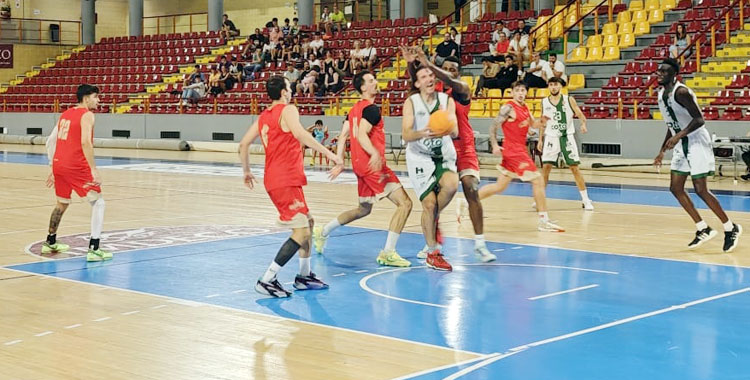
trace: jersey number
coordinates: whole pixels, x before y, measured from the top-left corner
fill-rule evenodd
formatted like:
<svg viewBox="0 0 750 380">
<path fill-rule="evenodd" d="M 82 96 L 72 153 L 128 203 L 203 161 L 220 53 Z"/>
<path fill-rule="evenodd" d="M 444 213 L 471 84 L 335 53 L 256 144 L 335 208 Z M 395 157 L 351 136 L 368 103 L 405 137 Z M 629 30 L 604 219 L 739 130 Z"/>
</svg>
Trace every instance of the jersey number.
<svg viewBox="0 0 750 380">
<path fill-rule="evenodd" d="M 60 119 L 60 121 L 58 125 L 58 139 L 61 140 L 67 140 L 71 121 L 66 119 Z"/>
</svg>

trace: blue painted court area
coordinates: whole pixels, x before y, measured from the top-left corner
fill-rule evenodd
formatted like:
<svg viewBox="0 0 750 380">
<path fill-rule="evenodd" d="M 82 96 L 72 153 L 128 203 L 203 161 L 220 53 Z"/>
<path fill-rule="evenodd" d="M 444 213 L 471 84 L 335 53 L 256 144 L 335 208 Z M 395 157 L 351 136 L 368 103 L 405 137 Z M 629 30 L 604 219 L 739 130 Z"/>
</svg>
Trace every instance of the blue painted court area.
<svg viewBox="0 0 750 380">
<path fill-rule="evenodd" d="M 439 379 L 459 373 L 461 379 L 748 379 L 750 324 L 750 269 L 672 261 L 543 247 L 489 242 L 488 246 L 500 259 L 488 265 L 474 261 L 471 240 L 446 238 L 445 253 L 456 269 L 451 274 L 427 269 L 414 256 L 424 243 L 421 234 L 402 234 L 397 249 L 415 265 L 408 269 L 381 268 L 374 261 L 386 238 L 386 231 L 343 226 L 334 233 L 324 254 L 313 257 L 313 269 L 332 286 L 329 290 L 297 292 L 289 300 L 263 299 L 252 291 L 255 280 L 263 272 L 289 233 L 276 233 L 218 241 L 118 253 L 112 262 L 88 264 L 81 258 L 16 265 L 12 269 L 240 309 L 485 354 L 484 360 L 419 375 L 414 379 Z M 290 283 L 299 266 L 294 258 L 280 274 L 281 283 Z"/>
</svg>

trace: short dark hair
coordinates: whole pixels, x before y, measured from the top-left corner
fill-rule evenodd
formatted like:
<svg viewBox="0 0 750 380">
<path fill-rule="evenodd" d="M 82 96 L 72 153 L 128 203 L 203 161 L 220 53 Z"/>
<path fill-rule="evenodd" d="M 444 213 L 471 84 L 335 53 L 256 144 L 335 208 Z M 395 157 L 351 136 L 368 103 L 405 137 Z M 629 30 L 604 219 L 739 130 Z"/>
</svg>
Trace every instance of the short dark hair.
<svg viewBox="0 0 750 380">
<path fill-rule="evenodd" d="M 194 68 L 198 69 L 199 71 L 201 67 L 201 66 L 200 64 L 196 64 L 195 66 L 194 64 Z"/>
<path fill-rule="evenodd" d="M 290 22 L 290 19 L 289 18 L 285 18 L 284 21 L 286 23 Z"/>
<path fill-rule="evenodd" d="M 504 27 L 504 22 L 501 20 L 500 20 L 496 23 L 496 27 L 498 25 L 503 25 Z"/>
<path fill-rule="evenodd" d="M 514 89 L 517 87 L 524 87 L 527 91 L 528 89 L 528 85 L 524 82 L 519 80 L 512 83 L 511 88 Z"/>
<path fill-rule="evenodd" d="M 554 76 L 552 78 L 548 79 L 548 84 L 551 83 L 558 83 L 562 86 L 565 86 L 565 84 L 564 80 L 558 77 Z"/>
<path fill-rule="evenodd" d="M 551 53 L 550 54 L 549 52 L 548 57 L 553 57 L 557 58 L 557 54 L 553 52 Z"/>
<path fill-rule="evenodd" d="M 295 17 L 291 20 L 295 21 L 299 21 L 299 18 Z"/>
<path fill-rule="evenodd" d="M 227 17 L 228 19 L 228 14 L 224 13 L 226 14 L 223 14 L 223 17 Z"/>
<path fill-rule="evenodd" d="M 453 56 L 449 56 L 444 59 L 444 62 L 452 62 L 458 65 L 460 69 L 461 64 L 459 59 L 457 57 Z"/>
<path fill-rule="evenodd" d="M 278 22 L 278 18 L 276 17 L 275 17 L 271 19 L 273 20 L 271 21 L 275 21 Z"/>
<path fill-rule="evenodd" d="M 364 83 L 364 76 L 367 74 L 372 74 L 371 72 L 367 70 L 363 70 L 363 71 L 358 72 L 354 77 L 352 81 L 354 88 L 357 92 L 361 94 L 362 92 L 361 88 Z"/>
<path fill-rule="evenodd" d="M 319 119 L 317 120 L 316 120 L 314 124 L 317 125 L 323 125 L 323 121 Z"/>
<path fill-rule="evenodd" d="M 79 103 L 82 102 L 84 97 L 92 94 L 96 94 L 100 93 L 98 87 L 86 84 L 83 84 L 78 86 L 76 93 L 77 100 Z"/>
<path fill-rule="evenodd" d="M 675 73 L 675 74 L 679 74 L 680 70 L 680 65 L 678 61 L 672 58 L 667 58 L 662 61 L 662 63 L 670 66 L 674 69 Z"/>
<path fill-rule="evenodd" d="M 281 99 L 281 91 L 286 90 L 287 84 L 287 79 L 282 76 L 276 75 L 267 80 L 266 85 L 266 91 L 269 97 L 273 100 L 277 100 Z"/>
</svg>

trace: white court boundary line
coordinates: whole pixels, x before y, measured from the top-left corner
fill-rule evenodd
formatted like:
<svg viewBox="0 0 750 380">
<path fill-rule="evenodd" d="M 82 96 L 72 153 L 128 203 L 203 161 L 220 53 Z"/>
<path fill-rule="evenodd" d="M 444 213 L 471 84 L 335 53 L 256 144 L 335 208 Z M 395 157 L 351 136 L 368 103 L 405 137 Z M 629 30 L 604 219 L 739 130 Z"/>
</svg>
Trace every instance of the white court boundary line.
<svg viewBox="0 0 750 380">
<path fill-rule="evenodd" d="M 402 298 L 385 294 L 370 288 L 367 282 L 371 279 L 382 274 L 398 272 L 406 272 L 415 269 L 424 269 L 428 266 L 414 266 L 416 267 L 400 268 L 380 271 L 366 276 L 361 279 L 359 283 L 360 287 L 367 292 L 376 296 L 403 302 L 410 303 L 439 308 L 448 308 L 447 305 L 438 304 Z M 549 268 L 574 270 L 614 275 L 618 275 L 618 272 L 600 270 L 584 268 L 560 266 L 539 264 L 526 264 L 504 263 L 475 263 L 471 264 L 460 264 L 454 265 L 455 267 L 474 266 L 499 266 L 522 267 Z"/>
<path fill-rule="evenodd" d="M 533 301 L 546 298 L 555 296 L 574 292 L 593 288 L 600 286 L 597 284 L 591 284 L 593 285 L 589 285 L 571 289 L 542 295 L 528 298 L 526 299 Z"/>
</svg>

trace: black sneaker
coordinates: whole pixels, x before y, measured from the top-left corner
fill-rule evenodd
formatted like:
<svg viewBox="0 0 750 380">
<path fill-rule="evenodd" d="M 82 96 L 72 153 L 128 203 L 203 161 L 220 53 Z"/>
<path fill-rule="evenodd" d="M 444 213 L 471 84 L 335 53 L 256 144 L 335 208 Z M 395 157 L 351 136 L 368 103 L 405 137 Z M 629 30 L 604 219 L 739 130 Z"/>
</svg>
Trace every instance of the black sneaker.
<svg viewBox="0 0 750 380">
<path fill-rule="evenodd" d="M 696 236 L 694 240 L 691 241 L 688 245 L 688 249 L 695 249 L 699 247 L 716 236 L 719 233 L 710 227 L 704 229 L 696 232 Z"/>
<path fill-rule="evenodd" d="M 275 298 L 285 298 L 291 296 L 291 292 L 286 291 L 282 286 L 276 278 L 270 282 L 264 282 L 259 279 L 255 286 L 255 291 L 261 294 L 267 295 L 271 296 Z"/>
<path fill-rule="evenodd" d="M 732 252 L 738 244 L 739 237 L 740 237 L 743 231 L 741 225 L 734 223 L 732 231 L 725 232 L 725 237 L 724 242 L 723 251 L 727 253 Z"/>
<path fill-rule="evenodd" d="M 740 178 L 746 181 L 750 181 L 750 174 L 744 174 L 746 175 L 741 175 Z"/>
<path fill-rule="evenodd" d="M 298 274 L 296 277 L 293 285 L 295 289 L 300 290 L 318 290 L 327 289 L 329 286 L 321 280 L 317 278 L 315 274 L 311 272 L 309 276 L 303 276 Z"/>
</svg>

